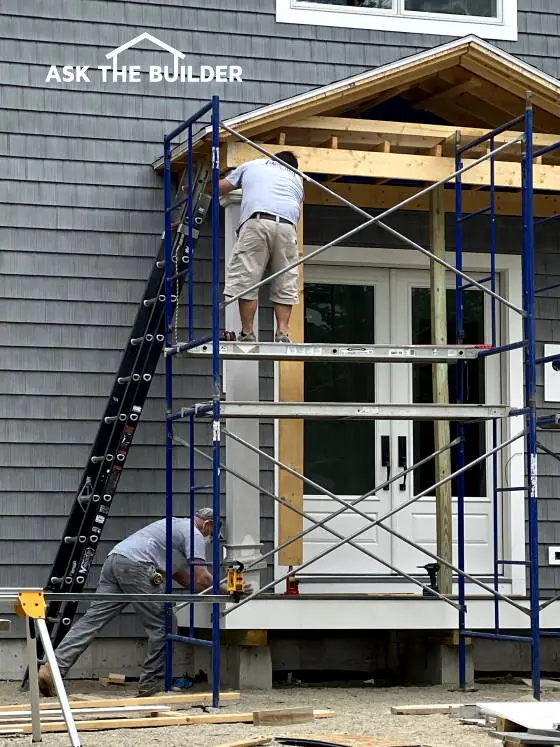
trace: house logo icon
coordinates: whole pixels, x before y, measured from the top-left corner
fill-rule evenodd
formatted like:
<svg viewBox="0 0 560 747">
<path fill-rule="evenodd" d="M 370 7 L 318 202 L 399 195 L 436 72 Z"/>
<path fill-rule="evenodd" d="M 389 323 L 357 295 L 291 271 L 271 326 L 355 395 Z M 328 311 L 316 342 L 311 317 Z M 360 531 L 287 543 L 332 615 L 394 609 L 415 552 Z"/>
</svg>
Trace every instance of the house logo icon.
<svg viewBox="0 0 560 747">
<path fill-rule="evenodd" d="M 200 83 L 243 83 L 241 65 L 213 65 L 205 64 L 198 67 L 191 65 L 185 65 L 181 62 L 186 59 L 186 54 L 147 32 L 144 32 L 105 54 L 105 58 L 112 64 L 93 66 L 61 66 L 51 65 L 44 82 L 71 83 L 91 83 L 94 71 L 98 71 L 102 83 L 157 83 L 161 82 Z M 143 66 L 139 65 L 120 65 L 119 56 L 145 42 L 149 43 L 172 57 L 172 64 Z M 136 50 L 139 55 L 142 50 Z"/>
</svg>

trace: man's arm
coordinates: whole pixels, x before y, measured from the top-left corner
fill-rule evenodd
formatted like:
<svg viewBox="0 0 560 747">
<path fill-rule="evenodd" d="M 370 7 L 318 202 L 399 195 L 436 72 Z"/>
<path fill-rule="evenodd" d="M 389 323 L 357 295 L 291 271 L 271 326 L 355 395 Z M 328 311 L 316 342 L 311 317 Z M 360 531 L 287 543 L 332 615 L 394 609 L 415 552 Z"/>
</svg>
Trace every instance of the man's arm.
<svg viewBox="0 0 560 747">
<path fill-rule="evenodd" d="M 212 575 L 205 566 L 196 564 L 194 567 L 194 577 L 195 585 L 194 592 L 199 593 L 212 586 L 213 582 Z M 175 581 L 185 588 L 188 588 L 190 584 L 190 574 L 188 569 L 184 569 L 176 572 L 173 576 Z M 225 594 L 227 593 L 227 585 L 220 585 L 220 593 Z M 203 563 L 205 561 L 200 558 L 194 558 L 195 562 Z"/>
<path fill-rule="evenodd" d="M 223 178 L 219 180 L 219 193 L 221 197 L 227 194 L 236 189 L 236 188 L 227 178 Z"/>
</svg>

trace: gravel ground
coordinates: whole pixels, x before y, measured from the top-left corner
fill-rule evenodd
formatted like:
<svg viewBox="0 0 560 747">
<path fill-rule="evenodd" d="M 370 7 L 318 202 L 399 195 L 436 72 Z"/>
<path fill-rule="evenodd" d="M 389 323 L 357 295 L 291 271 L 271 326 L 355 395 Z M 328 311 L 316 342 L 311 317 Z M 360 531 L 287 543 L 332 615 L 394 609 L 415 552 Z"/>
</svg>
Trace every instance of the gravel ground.
<svg viewBox="0 0 560 747">
<path fill-rule="evenodd" d="M 122 729 L 104 732 L 83 732 L 83 747 L 135 747 L 139 745 L 165 745 L 169 747 L 211 747 L 246 738 L 264 735 L 317 734 L 348 734 L 369 735 L 387 739 L 406 739 L 425 747 L 496 747 L 496 740 L 479 727 L 462 725 L 458 719 L 445 715 L 415 716 L 390 715 L 390 705 L 428 703 L 473 703 L 485 701 L 518 700 L 531 700 L 530 691 L 525 685 L 503 685 L 480 685 L 477 692 L 467 694 L 450 692 L 447 688 L 437 687 L 375 688 L 369 687 L 296 687 L 267 691 L 244 691 L 239 702 L 227 703 L 219 712 L 243 712 L 263 709 L 311 706 L 316 709 L 331 709 L 336 712 L 336 717 L 304 724 L 270 728 L 253 726 L 248 724 L 209 724 L 193 726 L 179 726 L 148 729 Z M 68 688 L 70 695 L 94 694 L 98 697 L 118 697 L 135 694 L 135 687 L 101 688 L 98 683 L 70 682 Z M 27 702 L 26 695 L 20 692 L 18 683 L 0 684 L 0 704 Z M 46 747 L 69 745 L 67 734 L 44 734 L 43 743 Z M 12 747 L 31 743 L 31 736 L 0 738 L 0 745 Z M 201 709 L 190 709 L 184 712 L 200 714 Z M 556 700 L 553 692 L 548 699 Z"/>
</svg>

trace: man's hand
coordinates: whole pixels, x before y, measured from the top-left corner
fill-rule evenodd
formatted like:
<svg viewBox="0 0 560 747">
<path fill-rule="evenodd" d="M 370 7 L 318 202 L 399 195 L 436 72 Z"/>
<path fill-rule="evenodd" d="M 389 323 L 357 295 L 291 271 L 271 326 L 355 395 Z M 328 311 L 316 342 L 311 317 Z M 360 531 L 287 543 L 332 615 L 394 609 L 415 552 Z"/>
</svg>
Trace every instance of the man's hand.
<svg viewBox="0 0 560 747">
<path fill-rule="evenodd" d="M 251 584 L 245 583 L 243 587 L 243 594 L 249 595 L 250 594 L 253 592 L 253 588 Z"/>
</svg>

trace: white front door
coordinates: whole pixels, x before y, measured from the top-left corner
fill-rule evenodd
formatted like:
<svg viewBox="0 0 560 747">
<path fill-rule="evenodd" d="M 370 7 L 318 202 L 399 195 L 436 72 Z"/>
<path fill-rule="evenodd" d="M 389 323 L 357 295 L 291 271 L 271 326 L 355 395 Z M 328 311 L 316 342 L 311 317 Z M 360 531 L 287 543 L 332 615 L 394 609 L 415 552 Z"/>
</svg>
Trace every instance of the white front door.
<svg viewBox="0 0 560 747">
<path fill-rule="evenodd" d="M 389 305 L 389 271 L 375 269 L 344 272 L 344 283 L 337 282 L 336 274 L 328 268 L 314 267 L 312 273 L 313 281 L 305 284 L 305 338 L 307 342 L 350 343 L 372 343 L 383 341 L 386 334 L 387 312 Z M 352 501 L 370 490 L 382 480 L 385 468 L 382 464 L 390 444 L 390 424 L 382 421 L 357 421 L 307 420 L 304 427 L 304 474 L 346 501 Z M 368 363 L 320 363 L 305 363 L 305 401 L 339 402 L 363 402 L 388 401 L 390 394 L 389 370 L 386 365 Z M 341 572 L 347 574 L 379 574 L 385 571 L 384 566 L 346 543 L 309 567 L 309 579 Z M 321 494 L 305 485 L 305 510 L 317 521 L 343 507 L 333 499 Z M 358 543 L 385 560 L 391 555 L 391 540 L 388 534 L 374 526 L 357 539 Z M 314 556 L 340 541 L 324 528 L 320 528 L 306 536 L 304 543 L 304 561 Z M 359 507 L 368 517 L 377 518 L 391 509 L 391 494 L 388 489 L 360 502 Z M 351 511 L 346 511 L 326 524 L 345 538 L 364 525 L 364 518 Z"/>
<path fill-rule="evenodd" d="M 309 265 L 306 271 L 305 302 L 305 340 L 309 342 L 416 344 L 431 343 L 429 272 L 421 270 Z M 304 474 L 349 502 L 435 451 L 432 421 L 317 421 L 305 421 Z M 373 402 L 386 403 L 432 402 L 432 364 L 338 363 L 305 363 L 305 398 L 309 401 Z M 340 591 L 391 590 L 397 574 L 346 543 L 304 570 L 302 582 L 305 591 Z M 467 567 L 474 573 L 491 574 L 493 566 L 491 481 L 492 459 L 466 472 L 466 527 Z M 388 526 L 435 553 L 436 547 L 435 495 L 430 494 L 384 521 Z M 432 462 L 360 503 L 361 511 L 377 519 L 435 483 Z M 406 573 L 421 574 L 417 567 L 431 561 L 427 556 L 378 527 L 373 527 L 354 541 Z M 476 403 L 501 401 L 499 357 L 469 361 L 465 402 Z M 469 289 L 464 297 L 466 344 L 490 343 L 490 301 L 479 289 Z M 466 461 L 470 461 L 491 447 L 492 424 L 468 424 L 466 434 Z M 304 510 L 317 521 L 341 508 L 340 504 L 305 485 Z M 322 527 L 304 538 L 304 560 L 308 560 L 340 541 Z M 345 537 L 365 525 L 365 519 L 348 510 L 326 524 Z M 449 341 L 455 340 L 454 280 L 450 277 L 448 295 L 448 319 Z M 451 402 L 455 396 L 455 366 L 449 366 Z M 344 579 L 334 580 L 343 573 Z"/>
<path fill-rule="evenodd" d="M 488 459 L 467 470 L 464 476 L 465 492 L 465 542 L 466 566 L 472 574 L 491 574 L 493 567 L 493 552 L 492 471 L 496 466 L 500 475 L 499 462 Z M 428 271 L 418 270 L 391 270 L 391 341 L 396 344 L 429 344 L 431 340 L 431 297 Z M 393 528 L 426 549 L 436 553 L 436 516 L 435 491 L 430 491 L 427 495 L 395 514 Z M 397 466 L 414 464 L 435 452 L 434 427 L 432 421 L 396 421 L 392 423 L 393 442 Z M 495 404 L 502 401 L 499 355 L 483 359 L 469 360 L 466 365 L 463 402 L 470 404 Z M 393 365 L 391 375 L 392 401 L 396 403 L 433 403 L 432 383 L 433 373 L 431 363 Z M 471 287 L 464 293 L 464 344 L 491 344 L 491 298 L 481 290 Z M 393 489 L 393 505 L 398 506 L 413 496 L 430 489 L 435 482 L 434 460 L 430 461 Z M 493 446 L 492 422 L 478 422 L 465 424 L 465 463 L 471 462 Z M 398 567 L 413 572 L 430 560 L 427 556 L 399 539 L 393 539 L 393 560 Z M 448 277 L 447 310 L 448 344 L 456 340 L 455 315 L 455 278 Z M 452 481 L 454 561 L 457 564 L 457 513 L 456 484 Z M 448 367 L 450 403 L 457 403 L 456 365 Z M 452 472 L 457 468 L 457 448 L 450 451 Z M 457 422 L 450 422 L 451 439 L 457 435 Z M 497 423 L 497 444 L 500 440 L 500 423 Z M 501 501 L 498 495 L 497 504 L 501 515 Z M 500 310 L 496 308 L 498 327 Z M 504 557 L 500 546 L 500 558 Z"/>
</svg>

